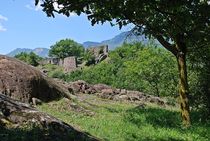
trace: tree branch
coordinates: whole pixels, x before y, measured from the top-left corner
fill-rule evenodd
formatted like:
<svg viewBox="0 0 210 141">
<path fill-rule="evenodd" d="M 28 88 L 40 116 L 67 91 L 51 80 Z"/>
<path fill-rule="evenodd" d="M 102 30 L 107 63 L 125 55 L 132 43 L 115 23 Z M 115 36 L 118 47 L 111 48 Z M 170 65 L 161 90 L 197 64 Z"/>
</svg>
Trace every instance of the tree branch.
<svg viewBox="0 0 210 141">
<path fill-rule="evenodd" d="M 159 42 L 160 42 L 163 47 L 164 47 L 169 51 L 176 56 L 178 52 L 178 51 L 175 47 L 175 46 L 166 41 L 161 35 L 156 35 L 158 36 L 155 36 Z"/>
</svg>

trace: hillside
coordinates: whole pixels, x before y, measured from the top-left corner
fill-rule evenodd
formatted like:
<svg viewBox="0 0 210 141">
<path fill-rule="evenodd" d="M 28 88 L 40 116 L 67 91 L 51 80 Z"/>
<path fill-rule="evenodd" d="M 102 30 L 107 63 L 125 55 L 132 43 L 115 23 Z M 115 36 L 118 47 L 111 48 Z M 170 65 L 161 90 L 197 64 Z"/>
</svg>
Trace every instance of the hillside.
<svg viewBox="0 0 210 141">
<path fill-rule="evenodd" d="M 79 100 L 78 102 L 84 108 L 79 108 L 78 105 L 72 104 L 74 103 L 69 104 L 67 100 L 64 99 L 44 104 L 38 107 L 39 110 L 45 112 L 54 116 L 57 118 L 62 120 L 69 124 L 72 124 L 84 132 L 87 132 L 94 136 L 100 138 L 105 141 L 186 141 L 184 140 L 193 141 L 206 141 L 210 139 L 209 136 L 210 131 L 209 124 L 203 125 L 197 121 L 194 127 L 188 130 L 181 127 L 180 123 L 181 123 L 179 115 L 177 108 L 173 108 L 166 106 L 159 106 L 155 104 L 137 104 L 126 102 L 116 101 L 105 99 L 100 98 L 97 96 L 90 94 L 76 94 Z"/>
<path fill-rule="evenodd" d="M 140 42 L 142 42 L 144 44 L 148 43 L 148 39 L 145 38 L 145 36 L 137 36 L 133 34 L 129 31 L 125 32 L 123 32 L 120 34 L 110 39 L 99 42 L 94 42 L 88 41 L 83 43 L 83 46 L 86 48 L 94 46 L 103 45 L 108 45 L 111 50 L 115 49 L 115 48 L 120 46 L 124 43 Z"/>
<path fill-rule="evenodd" d="M 13 57 L 18 54 L 22 52 L 24 52 L 28 53 L 33 52 L 39 56 L 45 58 L 43 57 L 48 57 L 48 55 L 49 49 L 45 48 L 37 48 L 33 49 L 23 48 L 18 48 L 14 50 L 7 54 L 7 56 Z"/>
</svg>

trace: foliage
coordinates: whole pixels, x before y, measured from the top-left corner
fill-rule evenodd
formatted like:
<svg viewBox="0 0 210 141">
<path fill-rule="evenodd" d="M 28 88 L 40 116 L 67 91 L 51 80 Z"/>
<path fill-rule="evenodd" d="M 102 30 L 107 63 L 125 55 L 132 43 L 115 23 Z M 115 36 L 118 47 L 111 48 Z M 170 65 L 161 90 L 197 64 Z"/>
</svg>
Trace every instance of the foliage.
<svg viewBox="0 0 210 141">
<path fill-rule="evenodd" d="M 181 127 L 180 122 L 180 118 L 178 115 L 178 109 L 173 110 L 169 108 L 161 108 L 154 105 L 152 106 L 147 106 L 142 108 L 138 106 L 132 104 L 106 100 L 99 99 L 99 98 L 88 95 L 88 98 L 84 99 L 82 103 L 79 105 L 94 112 L 95 114 L 91 116 L 83 112 L 73 111 L 69 110 L 69 103 L 64 100 L 57 101 L 39 106 L 40 110 L 48 113 L 64 121 L 81 129 L 82 130 L 100 138 L 104 140 L 115 141 L 160 141 L 181 141 L 188 140 L 205 141 L 210 140 L 209 134 L 210 132 L 210 123 L 203 124 L 198 122 L 196 115 L 199 113 L 193 113 L 194 126 L 187 130 Z"/>
<path fill-rule="evenodd" d="M 104 83 L 118 88 L 122 88 L 142 91 L 151 94 L 159 96 L 177 96 L 177 77 L 176 63 L 174 58 L 162 48 L 156 47 L 151 45 L 145 46 L 139 43 L 135 44 L 125 44 L 121 47 L 120 47 L 113 51 L 109 55 L 109 61 L 106 61 L 94 66 L 73 72 L 68 75 L 66 79 L 68 81 L 81 79 L 86 81 L 90 83 Z"/>
<path fill-rule="evenodd" d="M 49 73 L 48 75 L 49 77 L 63 79 L 65 77 L 65 73 L 64 75 L 63 70 L 56 70 L 54 71 Z"/>
<path fill-rule="evenodd" d="M 207 41 L 207 45 L 210 41 L 210 36 L 209 32 L 210 28 L 209 24 L 210 14 L 210 5 L 209 0 L 194 0 L 186 1 L 182 0 L 178 1 L 164 0 L 147 1 L 143 0 L 122 0 L 104 1 L 86 0 L 82 0 L 78 2 L 69 0 L 65 1 L 60 0 L 56 1 L 42 0 L 43 11 L 47 13 L 48 16 L 54 16 L 55 12 L 69 16 L 72 11 L 79 15 L 84 12 L 93 25 L 97 23 L 103 23 L 107 21 L 113 25 L 117 25 L 121 28 L 126 25 L 131 23 L 135 25 L 134 31 L 138 34 L 144 34 L 149 37 L 153 36 L 169 51 L 175 56 L 177 57 L 178 63 L 180 84 L 179 89 L 180 100 L 181 110 L 181 114 L 183 122 L 186 126 L 190 126 L 190 112 L 188 100 L 189 94 L 189 89 L 188 85 L 187 72 L 186 57 L 188 53 L 188 50 L 192 48 L 192 42 L 195 49 L 199 49 L 197 40 L 202 41 Z M 40 0 L 35 0 L 36 4 L 38 4 Z M 59 8 L 54 7 L 55 3 L 57 4 Z"/>
<path fill-rule="evenodd" d="M 208 119 L 209 119 L 210 113 L 210 70 L 210 61 L 209 63 L 210 57 L 210 48 L 208 47 L 206 47 L 193 52 L 190 52 L 189 59 L 188 59 L 190 63 L 189 66 L 189 76 L 190 90 L 192 94 L 191 102 L 194 109 L 201 110 L 202 112 L 203 118 Z"/>
<path fill-rule="evenodd" d="M 86 51 L 84 54 L 84 60 L 86 61 L 86 65 L 89 66 L 95 64 L 95 57 L 93 53 L 89 51 Z"/>
<path fill-rule="evenodd" d="M 86 0 L 82 0 L 78 2 L 69 0 L 64 1 L 60 0 L 56 1 L 42 0 L 35 0 L 37 5 L 39 1 L 42 3 L 43 11 L 49 16 L 54 16 L 54 12 L 55 13 L 63 14 L 70 17 L 70 13 L 74 12 L 79 15 L 82 13 L 86 14 L 89 19 L 93 25 L 106 22 L 106 21 L 111 22 L 112 25 L 119 25 L 120 29 L 121 27 L 131 23 L 136 26 L 136 30 L 139 34 L 143 33 L 149 36 L 153 36 L 159 40 L 163 45 L 165 47 L 174 54 L 178 52 L 177 48 L 170 43 L 174 43 L 178 45 L 180 41 L 186 44 L 187 43 L 198 39 L 207 40 L 210 35 L 208 34 L 209 28 L 209 15 L 210 5 L 208 0 L 200 0 L 182 1 L 160 0 L 153 1 L 137 0 L 124 0 L 104 1 Z M 170 38 L 172 42 L 167 42 Z M 55 7 L 55 2 L 58 7 L 60 8 Z"/>
<path fill-rule="evenodd" d="M 84 52 L 84 48 L 82 47 L 83 46 L 70 39 L 63 39 L 65 40 L 61 40 L 57 42 L 49 48 L 52 48 L 49 51 L 49 56 L 51 57 L 55 57 L 62 58 L 62 59 L 66 57 L 73 56 L 79 57 L 83 56 Z"/>
<path fill-rule="evenodd" d="M 59 66 L 51 64 L 46 64 L 48 65 L 40 66 L 42 70 L 43 68 L 45 70 L 49 73 L 47 73 L 49 77 L 55 78 L 64 79 L 65 75 L 63 70 L 64 69 Z"/>
<path fill-rule="evenodd" d="M 15 59 L 16 58 L 27 63 L 28 64 L 32 65 L 33 66 L 38 66 L 39 65 L 39 61 L 43 59 L 34 53 L 32 52 L 28 53 L 30 54 L 24 52 L 20 52 L 22 53 L 15 55 Z"/>
</svg>

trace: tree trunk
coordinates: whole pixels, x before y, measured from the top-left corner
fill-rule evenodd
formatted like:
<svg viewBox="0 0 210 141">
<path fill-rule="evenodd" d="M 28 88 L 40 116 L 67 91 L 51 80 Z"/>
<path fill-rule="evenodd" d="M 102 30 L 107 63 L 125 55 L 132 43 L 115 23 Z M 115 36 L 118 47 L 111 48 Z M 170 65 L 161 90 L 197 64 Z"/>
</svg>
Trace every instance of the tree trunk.
<svg viewBox="0 0 210 141">
<path fill-rule="evenodd" d="M 156 35 L 157 40 L 169 51 L 174 55 L 176 56 L 178 64 L 179 76 L 179 91 L 180 101 L 181 115 L 183 123 L 185 127 L 189 127 L 191 124 L 190 117 L 190 113 L 188 96 L 189 92 L 187 76 L 186 56 L 187 52 L 187 47 L 184 40 L 184 34 L 177 34 L 173 39 L 175 42 L 175 44 L 172 44 L 165 40 L 163 36 L 159 35 Z"/>
<path fill-rule="evenodd" d="M 185 127 L 189 127 L 191 123 L 190 118 L 190 113 L 188 97 L 189 92 L 187 76 L 186 58 L 186 53 L 184 52 L 180 52 L 177 54 L 177 58 L 179 73 L 179 90 L 180 102 L 181 114 L 183 123 Z"/>
</svg>

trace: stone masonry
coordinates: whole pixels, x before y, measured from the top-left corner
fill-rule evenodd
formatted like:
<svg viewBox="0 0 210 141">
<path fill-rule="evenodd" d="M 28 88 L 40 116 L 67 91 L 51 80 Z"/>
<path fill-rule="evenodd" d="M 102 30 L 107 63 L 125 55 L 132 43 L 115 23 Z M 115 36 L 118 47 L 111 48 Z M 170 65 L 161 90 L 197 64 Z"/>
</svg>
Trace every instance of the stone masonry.
<svg viewBox="0 0 210 141">
<path fill-rule="evenodd" d="M 74 57 L 68 57 L 63 60 L 63 65 L 65 73 L 66 72 L 70 72 L 76 69 L 77 68 L 76 57 L 72 56 Z"/>
<path fill-rule="evenodd" d="M 101 54 L 105 54 L 106 56 L 108 53 L 108 45 L 102 45 L 100 46 L 87 48 L 89 49 L 86 50 L 93 53 L 95 57 L 97 57 Z"/>
</svg>

